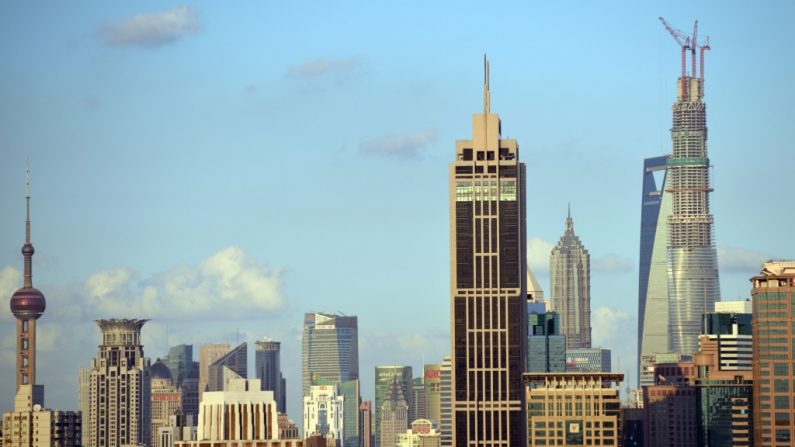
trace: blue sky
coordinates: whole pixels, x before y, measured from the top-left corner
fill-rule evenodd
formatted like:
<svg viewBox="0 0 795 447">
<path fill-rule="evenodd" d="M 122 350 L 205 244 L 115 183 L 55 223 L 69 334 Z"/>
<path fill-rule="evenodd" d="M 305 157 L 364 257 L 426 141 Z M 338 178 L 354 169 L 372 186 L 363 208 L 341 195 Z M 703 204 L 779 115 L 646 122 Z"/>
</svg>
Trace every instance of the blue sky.
<svg viewBox="0 0 795 447">
<path fill-rule="evenodd" d="M 20 284 L 25 159 L 30 158 L 33 182 L 34 282 L 48 297 L 48 311 L 40 321 L 39 382 L 47 385 L 47 405 L 62 408 L 77 407 L 77 373 L 95 354 L 99 331 L 90 320 L 100 317 L 151 317 L 144 329 L 145 352 L 155 360 L 170 344 L 253 339 L 266 336 L 282 340 L 290 416 L 299 420 L 300 327 L 304 311 L 340 311 L 359 316 L 364 399 L 371 398 L 375 364 L 436 362 L 449 351 L 449 258 L 447 166 L 452 160 L 455 140 L 470 138 L 470 116 L 481 109 L 482 55 L 488 53 L 491 63 L 492 110 L 502 116 L 504 136 L 518 139 L 530 182 L 527 190 L 529 258 L 543 286 L 548 289 L 548 249 L 562 235 L 567 203 L 571 202 L 576 230 L 591 253 L 594 340 L 619 353 L 622 371 L 634 376 L 641 176 L 643 158 L 670 152 L 670 115 L 679 67 L 679 49 L 656 18 L 661 15 L 685 31 L 699 18 L 701 34 L 712 36 L 706 66 L 709 139 L 714 189 L 712 201 L 724 299 L 744 298 L 762 259 L 795 257 L 795 241 L 784 236 L 795 214 L 787 201 L 792 190 L 791 105 L 795 101 L 793 57 L 785 34 L 794 11 L 791 3 L 657 2 L 500 3 L 464 2 L 317 2 L 180 3 L 154 2 L 1 3 L 0 8 L 0 271 L 0 292 L 8 297 Z M 13 323 L 9 311 L 0 312 L 0 408 L 9 409 L 13 400 Z"/>
</svg>

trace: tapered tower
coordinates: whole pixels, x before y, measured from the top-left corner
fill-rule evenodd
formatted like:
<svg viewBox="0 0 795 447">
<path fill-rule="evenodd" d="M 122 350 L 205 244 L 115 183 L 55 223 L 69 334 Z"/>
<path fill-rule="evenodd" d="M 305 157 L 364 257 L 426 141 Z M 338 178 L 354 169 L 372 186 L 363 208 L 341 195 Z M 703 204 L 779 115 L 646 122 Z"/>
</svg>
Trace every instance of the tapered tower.
<svg viewBox="0 0 795 447">
<path fill-rule="evenodd" d="M 29 169 L 26 168 L 26 203 L 25 242 L 21 250 L 24 258 L 24 280 L 23 287 L 15 292 L 11 297 L 10 304 L 11 311 L 17 320 L 16 390 L 22 385 L 32 385 L 36 383 L 36 321 L 43 313 L 46 307 L 46 301 L 42 292 L 32 286 L 32 258 L 35 251 L 31 241 L 30 200 L 30 180 Z"/>
</svg>

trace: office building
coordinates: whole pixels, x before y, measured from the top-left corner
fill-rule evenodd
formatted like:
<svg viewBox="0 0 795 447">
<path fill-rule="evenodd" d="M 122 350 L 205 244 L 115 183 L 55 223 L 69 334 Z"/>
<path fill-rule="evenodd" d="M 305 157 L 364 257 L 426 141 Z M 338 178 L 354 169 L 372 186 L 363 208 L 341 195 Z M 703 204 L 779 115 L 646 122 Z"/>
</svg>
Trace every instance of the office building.
<svg viewBox="0 0 795 447">
<path fill-rule="evenodd" d="M 77 447 L 83 445 L 81 441 L 81 416 L 80 412 L 49 410 L 43 408 L 44 392 L 44 387 L 40 385 L 23 384 L 19 386 L 15 397 L 14 411 L 4 413 L 2 423 L 2 436 L 0 436 L 0 444 L 7 447 L 48 447 L 52 446 L 67 447 Z"/>
<path fill-rule="evenodd" d="M 313 376 L 320 376 L 334 383 L 339 383 L 359 379 L 358 344 L 358 322 L 356 316 L 349 316 L 318 313 L 307 313 L 304 317 L 304 321 L 302 337 L 302 397 L 307 395 L 311 381 Z"/>
<path fill-rule="evenodd" d="M 764 262 L 760 275 L 752 277 L 753 325 L 753 373 L 754 445 L 758 447 L 779 446 L 790 446 L 795 440 L 795 425 L 793 393 L 795 386 L 794 332 L 795 314 L 795 262 L 790 261 Z"/>
<path fill-rule="evenodd" d="M 418 378 L 413 378 L 411 392 L 412 394 L 410 412 L 409 416 L 411 420 L 426 419 L 427 415 L 425 384 L 422 377 L 416 377 Z"/>
<path fill-rule="evenodd" d="M 149 447 L 174 447 L 176 442 L 189 441 L 197 441 L 197 427 L 192 416 L 179 413 L 170 416 L 167 426 L 158 428 L 157 435 L 157 443 Z"/>
<path fill-rule="evenodd" d="M 676 363 L 685 360 L 690 360 L 692 356 L 682 356 L 681 354 L 674 352 L 676 353 L 654 353 L 644 354 L 641 359 L 640 366 L 641 364 L 639 383 L 641 390 L 646 386 L 655 385 L 655 366 L 659 364 L 665 364 Z"/>
<path fill-rule="evenodd" d="M 709 313 L 704 316 L 703 333 L 699 340 L 710 340 L 715 344 L 721 370 L 752 370 L 753 347 L 752 336 L 752 313 L 720 313 Z M 703 351 L 703 346 L 699 347 Z"/>
<path fill-rule="evenodd" d="M 168 369 L 172 376 L 172 386 L 181 387 L 184 379 L 190 374 L 193 366 L 193 345 L 180 344 L 169 348 L 169 352 L 162 360 L 164 364 Z"/>
<path fill-rule="evenodd" d="M 167 366 L 158 358 L 155 363 L 151 365 L 150 369 L 151 391 L 151 439 L 150 447 L 163 447 L 158 444 L 161 435 L 160 428 L 170 428 L 172 422 L 171 417 L 175 415 L 181 415 L 182 392 L 173 383 L 173 376 Z"/>
<path fill-rule="evenodd" d="M 405 394 L 401 384 L 401 381 L 397 375 L 393 375 L 380 408 L 380 418 L 376 422 L 377 432 L 380 437 L 379 445 L 385 447 L 390 447 L 395 446 L 401 433 L 404 433 L 408 425 L 408 416 L 409 408 L 405 399 Z"/>
<path fill-rule="evenodd" d="M 303 398 L 303 432 L 305 437 L 316 435 L 334 438 L 337 447 L 343 447 L 344 431 L 344 403 L 345 399 L 338 391 L 337 385 L 317 385 L 310 387 L 309 394 Z"/>
<path fill-rule="evenodd" d="M 525 426 L 529 446 L 546 445 L 619 446 L 620 416 L 620 384 L 623 380 L 623 374 L 607 373 L 531 373 L 523 375 L 526 386 L 527 418 Z"/>
<path fill-rule="evenodd" d="M 388 447 L 381 445 L 381 427 L 382 423 L 380 410 L 386 400 L 390 398 L 392 392 L 391 389 L 393 380 L 397 380 L 401 386 L 399 391 L 402 395 L 403 400 L 406 404 L 410 413 L 413 406 L 411 391 L 412 387 L 413 372 L 411 366 L 375 366 L 375 406 L 378 411 L 375 416 L 375 428 L 374 433 L 376 441 L 376 447 Z M 401 434 L 408 426 L 408 419 L 406 425 L 400 431 Z M 409 413 L 405 418 L 409 419 Z"/>
<path fill-rule="evenodd" d="M 596 348 L 586 348 L 568 349 L 566 352 L 566 372 L 611 372 L 611 350 L 598 347 Z"/>
<path fill-rule="evenodd" d="M 189 373 L 183 380 L 181 388 L 182 398 L 182 411 L 183 415 L 192 417 L 194 421 L 198 420 L 199 404 L 200 400 L 199 379 L 200 363 L 194 361 Z"/>
<path fill-rule="evenodd" d="M 425 391 L 425 408 L 426 418 L 437 423 L 437 429 L 441 419 L 441 364 L 425 364 L 423 367 L 423 375 Z"/>
<path fill-rule="evenodd" d="M 452 397 L 452 444 L 458 447 L 470 446 L 470 441 L 496 447 L 525 446 L 523 376 L 527 352 L 526 277 L 527 273 L 526 246 L 525 167 L 519 160 L 519 149 L 516 139 L 502 139 L 500 117 L 490 111 L 488 63 L 484 60 L 483 113 L 472 116 L 472 140 L 456 140 L 456 157 L 449 169 L 451 228 L 451 336 L 453 392 Z"/>
<path fill-rule="evenodd" d="M 78 400 L 80 415 L 81 413 L 81 440 L 88 440 L 88 424 L 82 422 L 89 415 L 91 398 L 90 389 L 91 380 L 90 379 L 90 368 L 81 368 L 79 369 L 78 382 Z"/>
<path fill-rule="evenodd" d="M 566 337 L 567 348 L 591 348 L 590 295 L 590 255 L 574 231 L 573 220 L 569 210 L 563 235 L 552 251 L 550 257 L 550 286 L 552 297 L 552 310 L 559 314 L 560 318 L 561 334 Z"/>
<path fill-rule="evenodd" d="M 230 345 L 225 343 L 223 344 L 206 344 L 200 345 L 199 352 L 199 380 L 198 384 L 199 388 L 199 401 L 201 401 L 203 393 L 208 389 L 209 377 L 209 369 L 212 364 L 227 353 L 230 349 Z"/>
<path fill-rule="evenodd" d="M 753 310 L 752 302 L 749 298 L 745 300 L 724 301 L 714 302 L 715 313 L 724 313 L 747 314 L 752 314 Z"/>
<path fill-rule="evenodd" d="M 282 374 L 280 366 L 280 342 L 267 339 L 255 342 L 255 364 L 256 378 L 260 380 L 264 390 L 273 390 L 277 405 L 278 410 L 281 414 L 286 412 L 286 386 L 286 382 Z"/>
<path fill-rule="evenodd" d="M 453 420 L 452 405 L 453 394 L 452 375 L 452 358 L 449 356 L 444 356 L 440 373 L 441 379 L 440 384 L 441 388 L 440 409 L 441 420 L 439 426 L 442 436 L 441 443 L 443 447 L 451 447 L 453 442 L 452 434 Z"/>
<path fill-rule="evenodd" d="M 372 430 L 372 414 L 371 401 L 365 401 L 360 404 L 359 409 L 359 424 L 360 430 L 358 447 L 373 447 Z"/>
<path fill-rule="evenodd" d="M 207 391 L 224 391 L 227 383 L 231 380 L 247 379 L 248 376 L 247 371 L 248 364 L 247 351 L 247 343 L 244 342 L 239 345 L 214 361 L 208 368 L 208 376 Z"/>
<path fill-rule="evenodd" d="M 124 445 L 146 444 L 151 442 L 150 429 L 151 416 L 150 407 L 151 401 L 150 360 L 144 357 L 143 346 L 140 341 L 141 329 L 147 320 L 137 319 L 104 319 L 96 321 L 101 331 L 100 343 L 97 357 L 91 363 L 89 390 L 90 398 L 88 415 L 83 415 L 83 423 L 88 424 L 88 439 L 83 440 L 85 445 L 91 447 L 116 447 Z"/>
<path fill-rule="evenodd" d="M 687 77 L 683 63 L 681 75 L 677 82 L 677 99 L 672 108 L 672 154 L 668 160 L 665 188 L 671 195 L 671 212 L 668 216 L 668 237 L 667 248 L 669 304 L 669 351 L 688 355 L 698 351 L 698 339 L 701 329 L 702 315 L 713 311 L 715 302 L 720 301 L 720 291 L 717 256 L 714 240 L 713 218 L 709 209 L 709 194 L 713 191 L 709 180 L 710 162 L 707 151 L 706 105 L 703 101 L 704 90 L 703 65 L 703 45 L 701 75 L 696 77 L 695 43 L 689 41 L 685 44 L 693 49 L 693 65 L 691 75 Z"/>
<path fill-rule="evenodd" d="M 359 443 L 358 437 L 360 432 L 359 418 L 358 414 L 361 397 L 360 381 L 358 379 L 340 383 L 334 382 L 318 375 L 314 375 L 311 379 L 310 385 L 313 386 L 331 385 L 336 386 L 338 392 L 344 399 L 343 409 L 344 415 L 343 445 L 346 447 L 357 447 Z"/>
<path fill-rule="evenodd" d="M 287 415 L 283 413 L 278 413 L 279 439 L 300 439 L 298 428 L 294 421 L 290 420 Z"/>
<path fill-rule="evenodd" d="M 404 433 L 400 434 L 397 443 L 397 447 L 441 447 L 441 435 L 435 422 L 425 419 L 416 419 L 411 424 L 411 428 Z"/>
<path fill-rule="evenodd" d="M 642 358 L 670 352 L 669 341 L 669 311 L 667 247 L 668 239 L 668 217 L 671 213 L 671 192 L 666 192 L 667 168 L 667 155 L 644 159 L 643 174 L 643 184 L 641 212 L 639 270 L 638 344 L 639 378 L 643 371 Z"/>
<path fill-rule="evenodd" d="M 566 372 L 566 338 L 560 334 L 560 320 L 558 314 L 554 312 L 546 312 L 543 303 L 529 303 L 528 308 L 528 343 L 527 372 L 533 373 L 556 372 Z"/>
<path fill-rule="evenodd" d="M 284 440 L 279 438 L 278 414 L 272 391 L 262 391 L 258 380 L 237 379 L 229 382 L 225 391 L 208 391 L 204 393 L 200 406 L 197 430 L 197 440 L 174 443 L 178 447 L 302 447 L 302 440 L 294 439 Z"/>
</svg>

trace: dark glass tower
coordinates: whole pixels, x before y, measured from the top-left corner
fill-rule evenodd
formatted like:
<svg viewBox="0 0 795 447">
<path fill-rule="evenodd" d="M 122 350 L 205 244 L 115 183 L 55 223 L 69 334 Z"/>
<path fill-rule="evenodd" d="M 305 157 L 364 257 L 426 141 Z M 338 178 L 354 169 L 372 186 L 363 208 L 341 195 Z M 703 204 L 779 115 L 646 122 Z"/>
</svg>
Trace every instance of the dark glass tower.
<svg viewBox="0 0 795 447">
<path fill-rule="evenodd" d="M 256 376 L 261 382 L 261 389 L 273 391 L 278 411 L 282 413 L 286 413 L 286 391 L 282 386 L 283 378 L 280 367 L 280 342 L 268 340 L 255 341 L 255 362 Z"/>
<path fill-rule="evenodd" d="M 488 62 L 485 62 L 484 113 L 473 115 L 473 139 L 456 141 L 456 160 L 450 165 L 451 243 L 451 318 L 453 442 L 455 446 L 523 447 L 525 443 L 525 417 L 522 373 L 526 364 L 527 328 L 526 299 L 525 172 L 524 164 L 519 162 L 517 140 L 501 139 L 501 124 L 498 115 L 490 113 Z"/>
</svg>

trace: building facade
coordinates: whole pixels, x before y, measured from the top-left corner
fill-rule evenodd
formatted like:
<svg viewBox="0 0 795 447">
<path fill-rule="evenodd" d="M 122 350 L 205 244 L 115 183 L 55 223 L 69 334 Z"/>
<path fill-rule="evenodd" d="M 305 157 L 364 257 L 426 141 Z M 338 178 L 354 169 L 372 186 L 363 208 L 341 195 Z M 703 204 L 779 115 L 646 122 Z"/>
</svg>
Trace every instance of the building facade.
<svg viewBox="0 0 795 447">
<path fill-rule="evenodd" d="M 516 139 L 502 139 L 500 117 L 491 113 L 487 61 L 485 67 L 483 113 L 472 116 L 472 140 L 456 140 L 456 157 L 449 169 L 451 244 L 451 300 L 452 400 L 452 444 L 458 447 L 470 446 L 513 447 L 525 446 L 524 413 L 524 394 L 522 388 L 522 373 L 526 365 L 527 346 L 526 283 L 527 270 L 526 244 L 525 167 L 519 160 L 519 149 Z"/>
<path fill-rule="evenodd" d="M 779 446 L 791 446 L 795 440 L 794 394 L 795 390 L 795 345 L 794 341 L 795 337 L 795 275 L 795 262 L 782 262 L 765 262 L 760 274 L 752 278 L 753 316 L 753 371 L 754 445 L 758 447 Z"/>
<path fill-rule="evenodd" d="M 452 400 L 453 396 L 452 379 L 452 360 L 450 356 L 444 356 L 440 371 L 441 379 L 440 416 L 441 420 L 439 425 L 442 437 L 441 441 L 442 447 L 448 447 L 452 446 Z"/>
<path fill-rule="evenodd" d="M 181 387 L 184 379 L 190 374 L 193 366 L 193 345 L 180 344 L 169 348 L 169 352 L 162 360 L 172 375 L 172 386 Z"/>
<path fill-rule="evenodd" d="M 560 334 L 560 320 L 558 314 L 554 312 L 546 312 L 545 308 L 543 303 L 528 303 L 528 341 L 527 372 L 533 373 L 554 372 L 566 372 L 566 338 Z"/>
<path fill-rule="evenodd" d="M 638 345 L 639 375 L 643 368 L 639 361 L 644 357 L 670 352 L 669 341 L 669 312 L 667 248 L 668 238 L 668 217 L 672 210 L 671 193 L 666 192 L 667 166 L 668 156 L 658 156 L 644 159 L 641 215 L 639 269 Z"/>
<path fill-rule="evenodd" d="M 413 405 L 411 391 L 412 387 L 413 371 L 411 366 L 389 365 L 391 366 L 375 366 L 375 407 L 380 410 L 375 415 L 375 428 L 374 433 L 376 441 L 376 447 L 382 447 L 381 442 L 381 428 L 382 422 L 380 409 L 385 401 L 391 398 L 391 389 L 393 380 L 397 380 L 400 385 L 400 392 L 409 412 L 407 419 L 409 418 Z M 400 431 L 401 434 L 408 427 L 408 419 L 406 424 Z"/>
<path fill-rule="evenodd" d="M 379 430 L 377 435 L 380 439 L 379 445 L 383 447 L 392 447 L 396 446 L 400 434 L 404 433 L 408 425 L 408 416 L 409 408 L 405 399 L 405 394 L 402 388 L 401 382 L 397 376 L 393 376 L 388 388 L 387 393 L 380 408 L 380 426 L 378 420 L 376 424 Z"/>
<path fill-rule="evenodd" d="M 609 349 L 599 348 L 586 348 L 568 349 L 566 353 L 566 372 L 611 372 L 611 352 Z"/>
<path fill-rule="evenodd" d="M 286 413 L 286 387 L 282 385 L 285 381 L 280 368 L 280 342 L 271 340 L 255 341 L 255 364 L 256 378 L 260 380 L 264 390 L 269 390 L 273 391 L 277 404 L 278 411 L 282 413 Z"/>
<path fill-rule="evenodd" d="M 358 447 L 373 447 L 372 430 L 372 405 L 371 401 L 365 401 L 360 404 L 358 413 L 360 430 Z"/>
<path fill-rule="evenodd" d="M 552 310 L 558 313 L 560 317 L 561 333 L 566 339 L 567 348 L 591 348 L 590 297 L 590 255 L 574 231 L 572 218 L 569 211 L 564 233 L 550 254 L 550 282 Z"/>
<path fill-rule="evenodd" d="M 344 408 L 345 398 L 340 394 L 336 385 L 317 385 L 310 387 L 310 391 L 303 401 L 303 432 L 305 437 L 316 435 L 321 435 L 325 437 L 333 437 L 338 447 L 342 447 L 345 435 L 344 428 Z"/>
<path fill-rule="evenodd" d="M 208 379 L 206 391 L 223 391 L 227 382 L 230 380 L 248 379 L 248 372 L 247 342 L 243 342 L 214 361 L 208 368 Z"/>
<path fill-rule="evenodd" d="M 426 391 L 423 377 L 415 377 L 412 381 L 412 386 L 411 391 L 412 395 L 411 399 L 412 403 L 410 410 L 410 420 L 426 419 L 427 415 L 426 398 Z"/>
<path fill-rule="evenodd" d="M 603 373 L 549 373 L 533 374 L 524 374 L 527 398 L 527 418 L 525 426 L 529 446 L 549 445 L 618 446 L 620 437 L 620 384 L 623 380 L 623 374 Z"/>
<path fill-rule="evenodd" d="M 358 321 L 356 316 L 349 316 L 318 313 L 305 313 L 302 337 L 302 397 L 307 395 L 310 384 L 314 376 L 320 376 L 334 383 L 339 383 L 359 379 L 358 344 Z"/>
<path fill-rule="evenodd" d="M 88 439 L 83 440 L 85 445 L 91 447 L 116 447 L 124 445 L 146 444 L 150 442 L 151 400 L 150 361 L 144 357 L 143 346 L 140 340 L 141 329 L 147 320 L 135 319 L 105 319 L 96 321 L 101 331 L 101 340 L 97 357 L 92 360 L 89 381 L 89 413 L 84 418 L 84 423 L 88 424 Z"/>
<path fill-rule="evenodd" d="M 155 363 L 151 365 L 150 369 L 151 391 L 151 439 L 150 447 L 166 447 L 159 444 L 160 440 L 160 428 L 170 428 L 172 422 L 171 418 L 175 415 L 181 415 L 182 394 L 180 389 L 173 384 L 173 377 L 167 366 L 158 358 Z"/>
<path fill-rule="evenodd" d="M 4 413 L 2 421 L 2 436 L 0 436 L 0 444 L 6 447 L 77 447 L 82 445 L 81 413 L 72 411 L 63 411 L 43 409 L 44 393 L 44 387 L 40 385 L 32 385 L 28 384 L 19 386 L 15 397 L 14 411 Z"/>
<path fill-rule="evenodd" d="M 203 393 L 208 389 L 209 378 L 209 368 L 214 362 L 225 355 L 231 349 L 230 345 L 225 343 L 221 344 L 214 344 L 204 344 L 199 346 L 199 379 L 198 383 L 199 391 L 199 401 L 201 401 Z"/>
<path fill-rule="evenodd" d="M 182 413 L 186 416 L 192 416 L 193 420 L 198 420 L 199 405 L 200 399 L 199 379 L 200 363 L 194 361 L 190 372 L 183 380 L 181 388 L 182 398 Z"/>
<path fill-rule="evenodd" d="M 717 312 L 704 315 L 703 333 L 700 337 L 700 351 L 704 348 L 704 341 L 708 340 L 714 343 L 716 349 L 721 370 L 752 370 L 753 352 L 752 329 L 752 313 L 729 313 Z"/>
<path fill-rule="evenodd" d="M 411 428 L 404 433 L 400 434 L 397 443 L 397 447 L 441 447 L 441 435 L 435 422 L 425 419 L 416 419 L 411 424 Z"/>
</svg>

